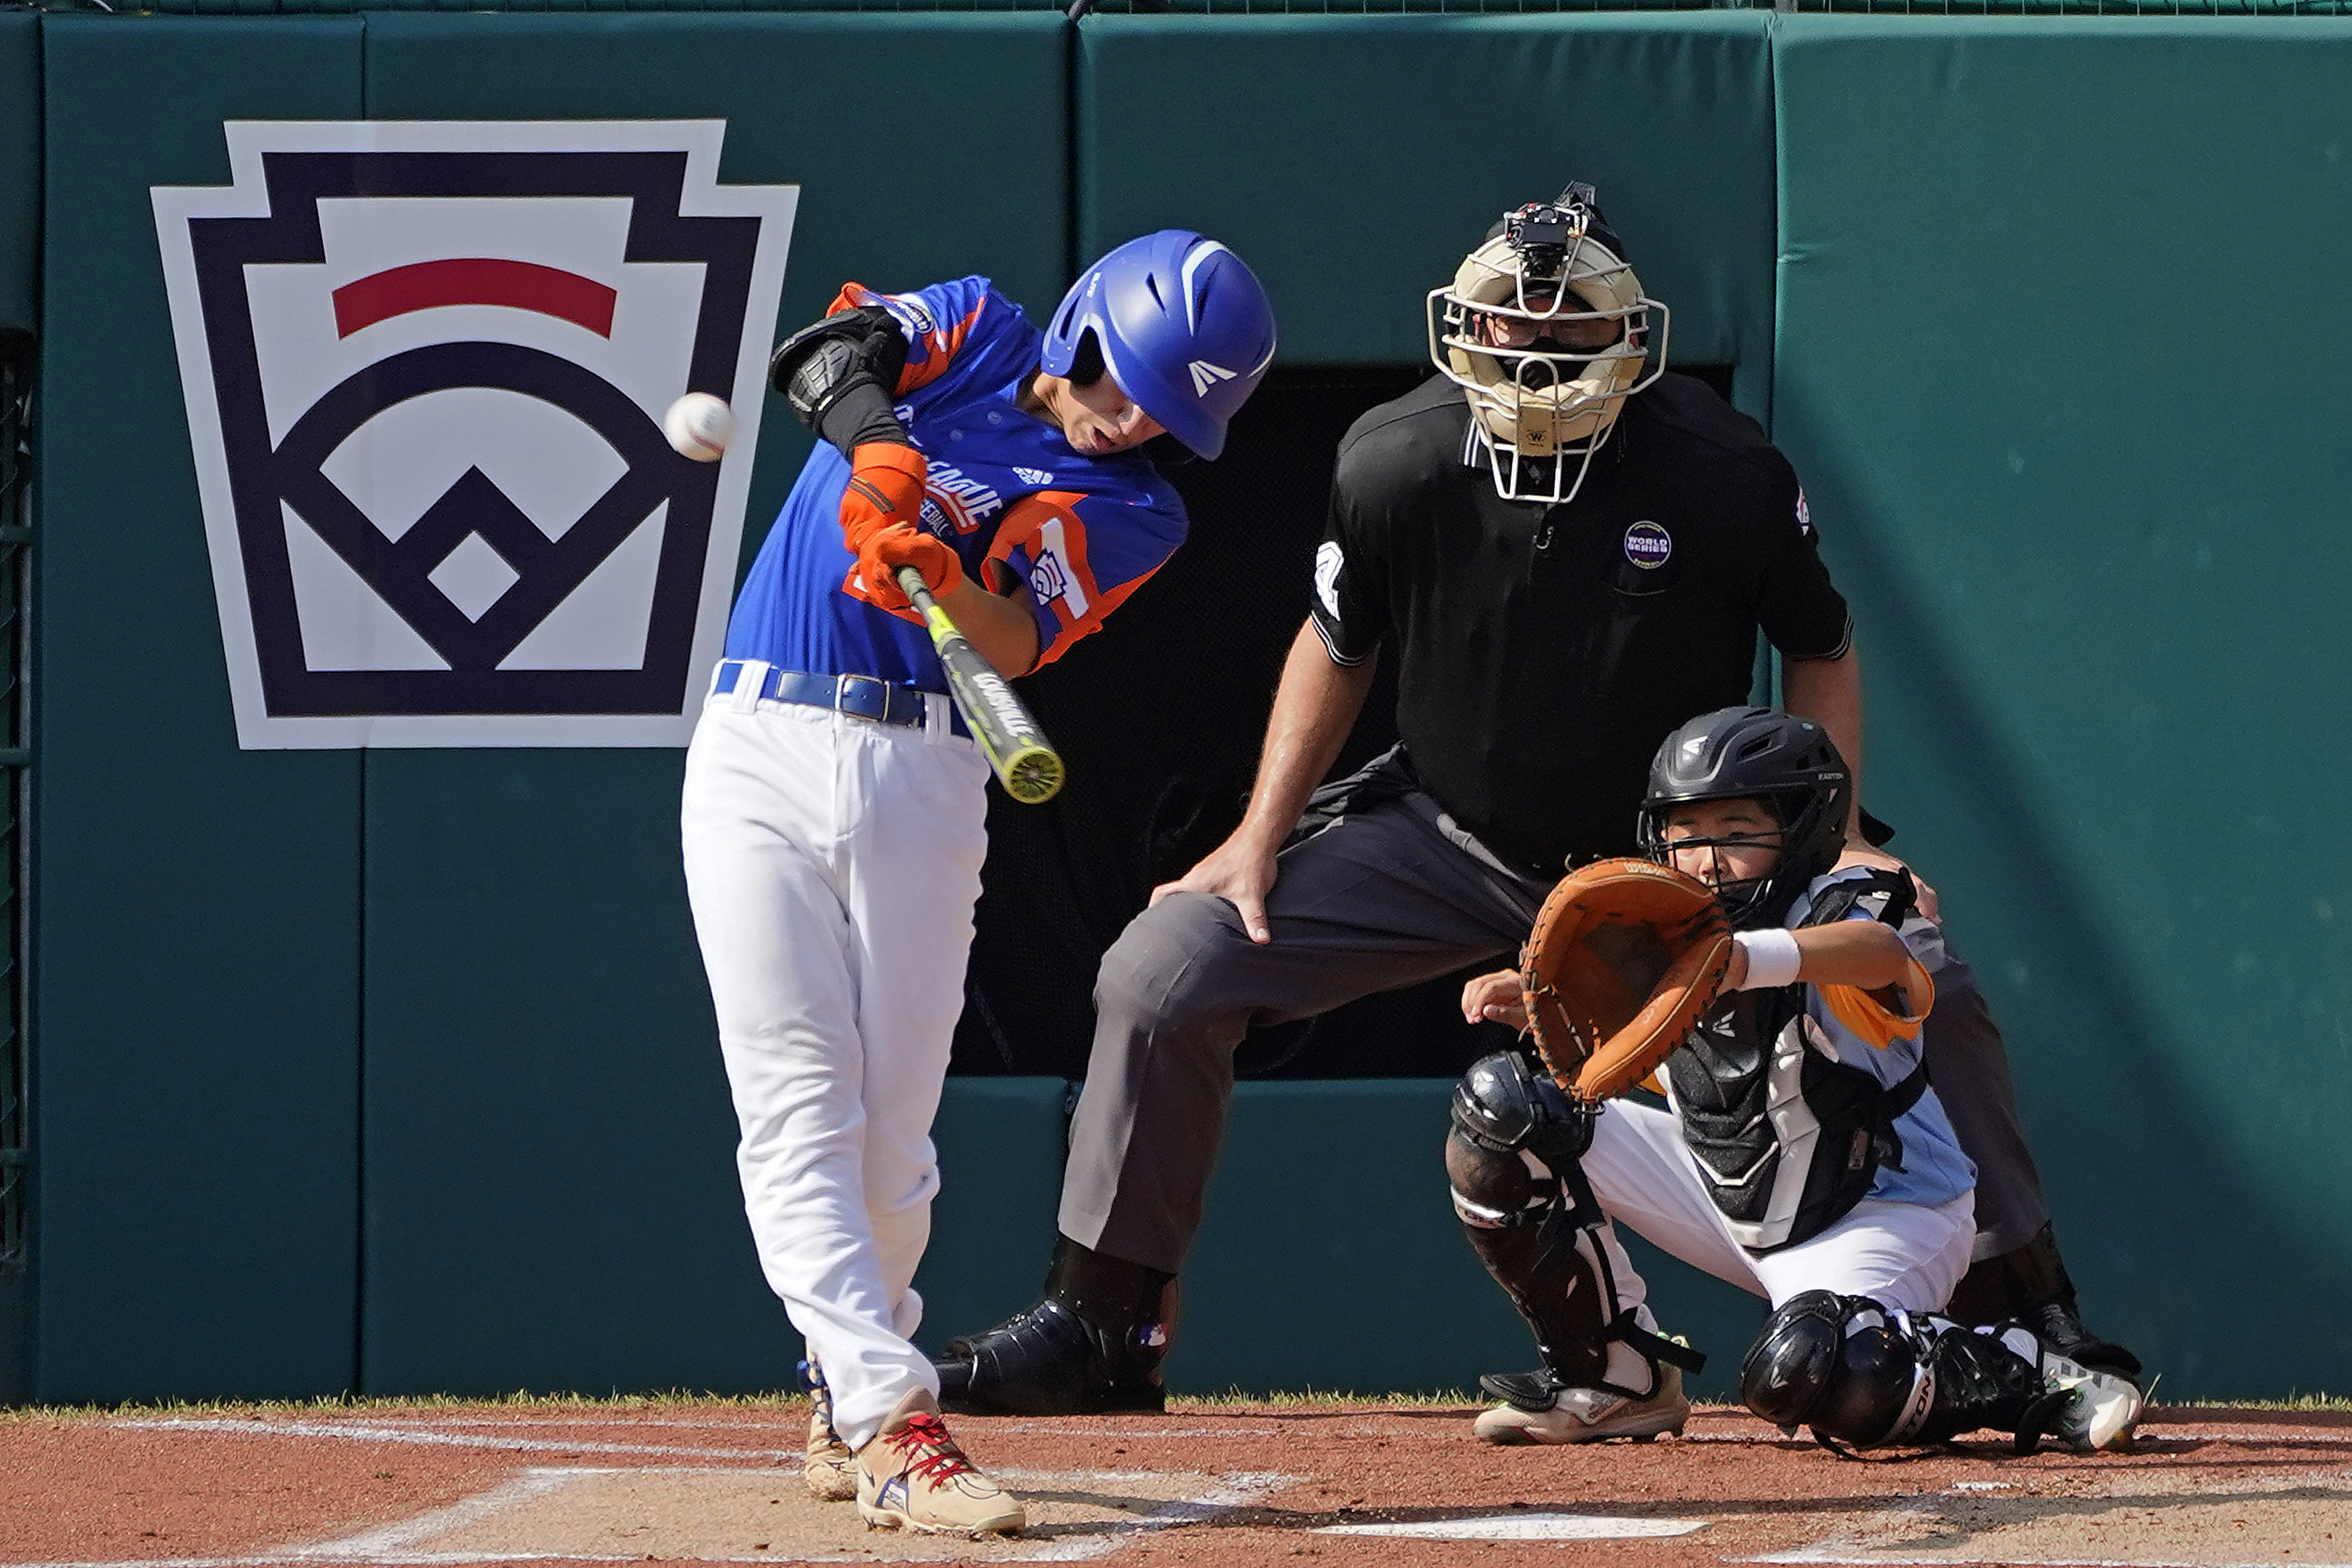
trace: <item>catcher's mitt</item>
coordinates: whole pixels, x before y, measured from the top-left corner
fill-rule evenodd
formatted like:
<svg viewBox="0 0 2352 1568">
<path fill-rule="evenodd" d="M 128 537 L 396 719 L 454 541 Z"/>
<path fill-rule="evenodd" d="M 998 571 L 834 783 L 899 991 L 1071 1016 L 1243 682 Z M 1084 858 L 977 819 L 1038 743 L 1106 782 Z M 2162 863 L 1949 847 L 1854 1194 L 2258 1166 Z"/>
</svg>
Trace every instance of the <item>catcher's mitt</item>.
<svg viewBox="0 0 2352 1568">
<path fill-rule="evenodd" d="M 1733 947 L 1727 922 L 1716 897 L 1705 884 L 1675 869 L 1642 860 L 1612 858 L 1588 866 L 1563 879 L 1548 896 L 1522 953 L 1520 976 L 1531 1027 L 1542 1059 L 1562 1089 L 1590 1103 L 1621 1093 L 1646 1078 L 1685 1037 L 1721 988 Z"/>
</svg>

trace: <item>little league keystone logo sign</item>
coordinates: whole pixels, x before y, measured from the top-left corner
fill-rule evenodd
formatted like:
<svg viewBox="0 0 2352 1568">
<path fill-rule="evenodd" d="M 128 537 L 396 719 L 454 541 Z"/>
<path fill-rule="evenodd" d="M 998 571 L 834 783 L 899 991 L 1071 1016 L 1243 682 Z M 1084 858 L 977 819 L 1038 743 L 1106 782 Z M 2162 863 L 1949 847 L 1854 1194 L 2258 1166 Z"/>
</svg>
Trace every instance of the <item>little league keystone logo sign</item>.
<svg viewBox="0 0 2352 1568">
<path fill-rule="evenodd" d="M 153 200 L 240 745 L 245 748 L 683 745 L 721 645 L 798 187 L 719 184 L 721 120 L 655 122 L 231 122 L 225 126 L 234 184 L 212 188 L 154 187 Z M 727 398 L 740 423 L 733 447 L 715 465 L 681 458 L 663 440 L 660 413 L 689 389 Z"/>
</svg>

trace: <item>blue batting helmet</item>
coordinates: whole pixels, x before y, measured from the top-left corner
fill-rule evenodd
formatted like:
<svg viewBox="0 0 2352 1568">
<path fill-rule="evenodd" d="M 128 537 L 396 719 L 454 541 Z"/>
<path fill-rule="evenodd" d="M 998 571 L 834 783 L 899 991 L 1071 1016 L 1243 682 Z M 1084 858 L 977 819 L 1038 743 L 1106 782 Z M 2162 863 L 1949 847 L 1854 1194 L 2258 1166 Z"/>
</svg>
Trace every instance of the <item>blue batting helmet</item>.
<svg viewBox="0 0 2352 1568">
<path fill-rule="evenodd" d="M 1055 312 L 1042 355 L 1043 370 L 1057 377 L 1070 374 L 1087 333 L 1093 333 L 1104 362 L 1121 392 L 1201 458 L 1215 458 L 1223 448 L 1228 421 L 1255 389 L 1275 352 L 1276 335 L 1272 308 L 1258 280 L 1230 249 L 1192 231 L 1170 229 L 1132 240 L 1108 252 L 1081 275 Z"/>
</svg>

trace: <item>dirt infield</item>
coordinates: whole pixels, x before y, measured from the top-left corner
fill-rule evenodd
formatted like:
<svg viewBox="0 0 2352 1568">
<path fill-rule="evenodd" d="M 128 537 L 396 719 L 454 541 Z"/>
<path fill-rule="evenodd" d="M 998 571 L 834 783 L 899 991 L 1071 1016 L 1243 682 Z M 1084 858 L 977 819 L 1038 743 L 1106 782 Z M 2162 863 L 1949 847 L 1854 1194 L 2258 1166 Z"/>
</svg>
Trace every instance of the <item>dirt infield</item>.
<svg viewBox="0 0 2352 1568">
<path fill-rule="evenodd" d="M 953 1420 L 965 1447 L 1030 1500 L 1033 1527 L 1023 1538 L 980 1544 L 866 1531 L 849 1506 L 811 1502 L 798 1477 L 806 1406 L 782 1400 L 755 1404 L 420 1406 L 0 1416 L 0 1562 L 91 1568 L 234 1568 L 284 1563 L 415 1565 L 539 1562 L 1113 1561 L 1127 1565 L 1244 1563 L 1315 1558 L 1375 1565 L 1532 1561 L 1647 1568 L 1701 1563 L 2352 1565 L 2352 1414 L 2159 1408 L 2127 1455 L 2015 1457 L 1992 1441 L 1883 1463 L 1845 1460 L 1732 1410 L 1702 1407 L 1684 1437 L 1575 1449 L 1491 1449 L 1469 1438 L 1470 1406 L 1181 1405 L 1164 1416 Z"/>
</svg>

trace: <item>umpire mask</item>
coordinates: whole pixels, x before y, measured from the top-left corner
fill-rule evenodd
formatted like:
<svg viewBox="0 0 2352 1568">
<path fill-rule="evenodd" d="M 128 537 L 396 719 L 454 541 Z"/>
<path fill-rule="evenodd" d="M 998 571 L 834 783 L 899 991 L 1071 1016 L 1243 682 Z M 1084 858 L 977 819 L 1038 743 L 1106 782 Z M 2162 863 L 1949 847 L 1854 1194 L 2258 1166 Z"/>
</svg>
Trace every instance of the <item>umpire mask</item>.
<svg viewBox="0 0 2352 1568">
<path fill-rule="evenodd" d="M 1506 215 L 1501 229 L 1465 258 L 1451 284 L 1432 291 L 1426 301 L 1430 355 L 1437 369 L 1463 388 L 1475 417 L 1475 433 L 1501 497 L 1553 503 L 1571 499 L 1628 398 L 1663 374 L 1669 315 L 1665 306 L 1646 297 L 1599 213 L 1591 186 L 1578 184 L 1555 203 L 1529 204 Z"/>
</svg>

